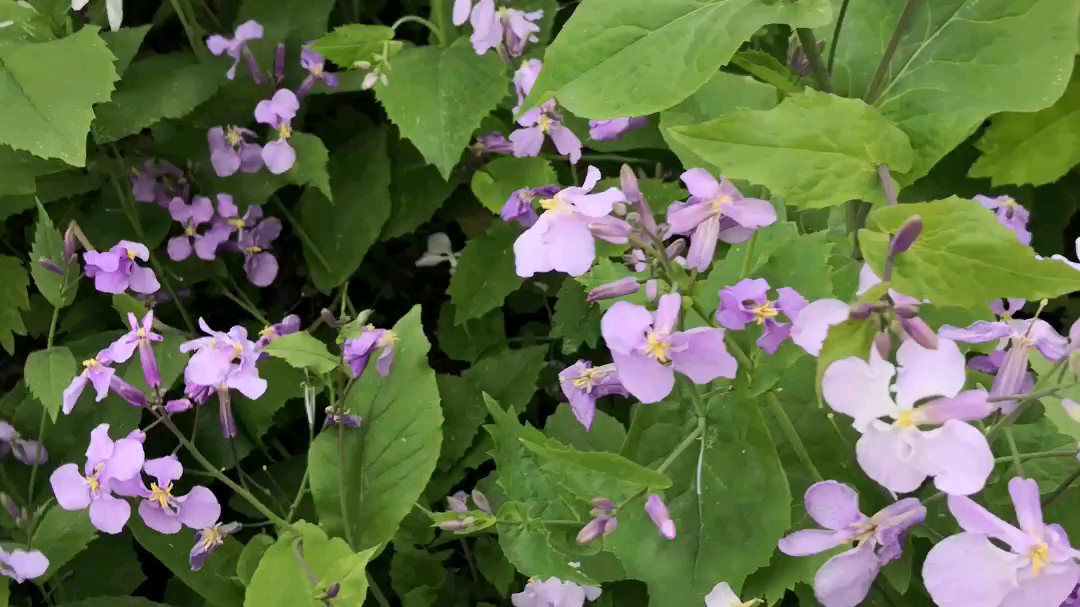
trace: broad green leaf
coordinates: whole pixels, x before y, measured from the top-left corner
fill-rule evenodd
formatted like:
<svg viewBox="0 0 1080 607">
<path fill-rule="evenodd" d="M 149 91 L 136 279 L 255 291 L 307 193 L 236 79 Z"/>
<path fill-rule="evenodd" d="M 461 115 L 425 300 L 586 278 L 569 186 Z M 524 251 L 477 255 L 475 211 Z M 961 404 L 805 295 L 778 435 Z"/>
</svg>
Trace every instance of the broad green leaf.
<svg viewBox="0 0 1080 607">
<path fill-rule="evenodd" d="M 76 265 L 71 264 L 65 256 L 63 237 L 53 224 L 48 214 L 43 207 L 38 205 L 38 220 L 36 225 L 34 242 L 30 253 L 31 265 L 31 274 L 38 289 L 54 308 L 62 308 L 72 304 L 76 294 L 81 273 Z M 65 272 L 61 275 L 46 269 L 41 265 L 40 260 L 49 260 L 56 264 Z"/>
<path fill-rule="evenodd" d="M 522 158 L 502 157 L 490 162 L 472 175 L 471 188 L 474 194 L 481 203 L 495 214 L 500 214 L 509 197 L 517 190 L 538 188 L 557 184 L 558 180 L 549 160 L 537 157 Z"/>
<path fill-rule="evenodd" d="M 262 0 L 241 0 L 236 18 L 235 26 L 249 20 L 255 20 L 263 26 L 264 32 L 262 42 L 265 49 L 270 50 L 278 43 L 287 39 L 299 44 L 304 44 L 326 34 L 329 15 L 335 4 L 332 0 L 276 0 L 269 2 Z M 231 31 L 225 34 L 231 38 Z M 269 66 L 270 62 L 262 65 Z"/>
<path fill-rule="evenodd" d="M 26 335 L 26 329 L 20 311 L 29 309 L 30 305 L 27 290 L 29 283 L 29 277 L 18 258 L 7 256 L 0 256 L 0 343 L 9 354 L 14 352 L 14 335 Z"/>
<path fill-rule="evenodd" d="M 389 51 L 389 55 L 396 53 L 404 43 L 394 40 L 394 30 L 386 26 L 353 23 L 340 26 L 316 40 L 309 48 L 336 64 L 345 68 L 351 68 L 358 62 L 364 61 L 373 64 L 373 55 L 383 53 L 385 48 Z"/>
<path fill-rule="evenodd" d="M 1077 72 L 1063 95 L 1054 105 L 1034 113 L 1005 112 L 992 117 L 990 126 L 976 143 L 982 154 L 970 168 L 967 176 L 989 178 L 994 186 L 1011 183 L 1040 185 L 1056 181 L 1080 162 L 1080 71 Z"/>
<path fill-rule="evenodd" d="M 435 375 L 427 365 L 428 343 L 421 326 L 420 307 L 416 306 L 395 325 L 393 329 L 398 336 L 394 364 L 387 379 L 383 379 L 371 368 L 353 385 L 346 399 L 348 411 L 363 418 L 362 429 L 331 428 L 319 434 L 308 455 L 311 488 L 321 525 L 335 535 L 345 536 L 347 526 L 354 545 L 361 548 L 373 547 L 391 540 L 404 516 L 410 511 L 430 478 L 440 452 L 442 415 Z M 346 496 L 339 495 L 339 475 L 344 475 Z M 344 450 L 345 458 L 339 459 L 339 448 Z M 345 461 L 345 470 L 339 468 L 339 461 Z"/>
<path fill-rule="evenodd" d="M 779 92 L 786 94 L 794 93 L 803 90 L 802 76 L 792 71 L 792 68 L 766 52 L 757 50 L 744 50 L 736 53 L 732 60 L 732 64 L 773 87 Z"/>
<path fill-rule="evenodd" d="M 531 518 L 527 506 L 521 502 L 511 501 L 503 505 L 498 511 L 498 520 L 510 523 L 499 527 L 499 544 L 504 554 L 517 570 L 529 576 L 543 579 L 553 577 L 587 586 L 597 586 L 597 582 L 586 576 L 579 570 L 569 565 L 570 557 L 553 549 L 547 528 L 537 519 Z"/>
<path fill-rule="evenodd" d="M 803 208 L 816 208 L 837 205 L 852 199 L 884 202 L 877 166 L 884 163 L 900 174 L 911 167 L 912 152 L 908 137 L 873 108 L 858 100 L 841 98 L 809 89 L 800 94 L 789 96 L 777 107 L 766 111 L 739 109 L 705 123 L 668 129 L 672 139 L 713 166 L 721 167 L 728 178 L 744 179 L 764 186 L 784 198 L 786 203 Z"/>
<path fill-rule="evenodd" d="M 5 24 L 0 30 L 0 44 L 12 41 L 38 42 L 51 40 L 55 39 L 49 17 L 41 13 L 28 3 L 11 0 L 0 0 L 0 22 Z"/>
<path fill-rule="evenodd" d="M 576 418 L 570 405 L 562 402 L 551 416 L 546 419 L 543 430 L 545 435 L 563 444 L 578 450 L 619 452 L 626 436 L 626 430 L 618 420 L 601 410 L 596 410 L 591 429 L 587 430 Z"/>
<path fill-rule="evenodd" d="M 550 336 L 562 338 L 562 352 L 567 355 L 576 352 L 581 346 L 586 344 L 590 347 L 595 347 L 600 337 L 601 308 L 586 301 L 586 292 L 580 283 L 571 279 L 563 280 L 558 294 L 551 323 Z"/>
<path fill-rule="evenodd" d="M 451 358 L 472 363 L 486 354 L 504 349 L 507 345 L 504 314 L 502 308 L 496 308 L 479 318 L 471 319 L 459 325 L 454 324 L 455 311 L 452 302 L 446 300 L 441 307 L 436 335 L 439 349 Z"/>
<path fill-rule="evenodd" d="M 474 384 L 486 393 L 516 411 L 523 411 L 535 392 L 540 373 L 546 363 L 548 347 L 540 345 L 514 349 L 509 349 L 479 360 L 461 376 Z"/>
<path fill-rule="evenodd" d="M 437 378 L 438 388 L 444 413 L 442 446 L 437 468 L 443 470 L 451 469 L 466 454 L 488 413 L 482 398 L 482 389 L 460 376 L 439 374 Z"/>
<path fill-rule="evenodd" d="M 1036 259 L 1032 250 L 1019 242 L 1014 233 L 1000 224 L 993 214 L 977 203 L 955 197 L 939 201 L 877 208 L 867 218 L 867 229 L 859 230 L 864 256 L 878 274 L 882 272 L 890 234 L 895 233 L 910 216 L 919 215 L 925 226 L 920 236 L 906 253 L 897 256 L 891 285 L 898 291 L 919 299 L 928 299 L 936 303 L 966 307 L 997 298 L 1020 298 L 1037 301 L 1080 290 L 1080 272 L 1059 261 Z"/>
<path fill-rule="evenodd" d="M 311 369 L 315 372 L 321 374 L 327 374 L 340 365 L 340 357 L 331 354 L 324 343 L 315 338 L 305 331 L 295 333 L 279 337 L 264 347 L 262 351 L 270 355 L 284 360 L 294 367 L 302 369 Z"/>
<path fill-rule="evenodd" d="M 830 327 L 823 345 L 817 359 L 817 369 L 815 381 L 815 387 L 819 400 L 822 398 L 821 385 L 821 380 L 826 370 L 831 363 L 844 358 L 855 357 L 867 360 L 878 328 L 876 320 L 872 318 L 866 321 L 849 320 Z"/>
<path fill-rule="evenodd" d="M 445 562 L 452 552 L 446 551 L 432 554 L 426 550 L 416 548 L 407 544 L 401 545 L 395 538 L 394 553 L 390 566 L 391 587 L 402 599 L 404 607 L 414 607 L 427 603 L 419 599 L 432 599 L 427 604 L 433 604 L 447 580 L 448 572 Z"/>
<path fill-rule="evenodd" d="M 38 201 L 44 204 L 94 191 L 101 187 L 103 180 L 100 174 L 90 174 L 78 168 L 55 173 L 38 175 L 34 179 L 34 192 L 30 194 L 4 196 L 0 197 L 0 220 L 35 207 Z M 9 167 L 10 171 L 6 170 L 0 172 L 0 177 L 6 179 L 16 172 L 21 176 L 12 179 L 8 184 L 21 187 L 23 179 L 30 176 L 23 168 Z M 0 147 L 0 151 L 11 148 Z M 28 184 L 25 189 L 31 189 Z"/>
<path fill-rule="evenodd" d="M 390 186 L 390 163 L 387 153 L 385 129 L 368 129 L 338 147 L 330 163 L 331 187 L 334 193 L 334 202 L 313 188 L 306 190 L 299 201 L 299 223 L 312 242 L 304 242 L 304 254 L 315 285 L 324 293 L 346 282 L 361 264 L 369 248 L 377 239 L 391 209 Z"/>
<path fill-rule="evenodd" d="M 599 451 L 580 451 L 570 448 L 562 448 L 539 444 L 523 439 L 524 446 L 545 461 L 556 462 L 584 469 L 590 472 L 610 477 L 629 484 L 637 485 L 655 492 L 671 487 L 671 480 L 661 472 L 637 464 L 615 453 Z"/>
<path fill-rule="evenodd" d="M 236 607 L 243 602 L 244 589 L 235 579 L 236 564 L 242 550 L 242 544 L 232 537 L 226 537 L 223 545 L 207 556 L 200 571 L 192 571 L 189 562 L 189 555 L 194 542 L 194 534 L 188 533 L 166 535 L 147 528 L 139 516 L 133 516 L 127 524 L 138 543 L 169 569 L 173 575 L 205 599 L 209 607 Z"/>
<path fill-rule="evenodd" d="M 82 551 L 97 537 L 97 531 L 91 523 L 87 511 L 67 511 L 55 505 L 47 510 L 34 531 L 33 548 L 41 551 L 49 561 L 49 569 L 43 577 L 45 579 L 57 572 Z"/>
<path fill-rule="evenodd" d="M 61 409 L 63 392 L 77 373 L 76 362 L 69 349 L 61 346 L 33 352 L 27 357 L 24 369 L 24 378 L 29 389 L 48 412 L 54 423 Z"/>
<path fill-rule="evenodd" d="M 510 588 L 514 581 L 516 572 L 513 566 L 507 559 L 497 541 L 492 538 L 481 536 L 476 538 L 473 547 L 473 555 L 476 562 L 477 568 L 484 577 L 499 592 L 500 596 L 507 597 L 510 592 Z"/>
<path fill-rule="evenodd" d="M 31 195 L 35 193 L 37 185 L 35 178 L 64 170 L 67 166 L 59 160 L 45 160 L 25 151 L 17 150 L 5 145 L 0 145 L 0 177 L 2 181 L 0 185 L 0 195 L 9 196 L 19 196 L 29 198 L 29 204 L 24 208 L 33 208 L 35 203 Z"/>
<path fill-rule="evenodd" d="M 809 234 L 800 235 L 788 244 L 775 250 L 767 263 L 751 276 L 760 276 L 768 279 L 772 288 L 788 287 L 793 288 L 809 301 L 833 297 L 832 271 L 829 262 L 834 246 L 829 233 L 823 231 Z"/>
<path fill-rule="evenodd" d="M 133 596 L 101 596 L 77 601 L 67 602 L 63 603 L 61 607 L 169 607 L 169 605 L 154 602 L 146 598 Z"/>
<path fill-rule="evenodd" d="M 485 233 L 468 241 L 459 258 L 456 270 L 452 277 L 447 291 L 456 310 L 454 324 L 459 325 L 470 319 L 481 317 L 502 305 L 507 296 L 521 285 L 522 279 L 516 275 L 512 246 L 521 231 L 515 227 L 500 221 L 492 223 Z"/>
<path fill-rule="evenodd" d="M 259 563 L 262 559 L 265 553 L 275 542 L 274 538 L 264 533 L 260 533 L 249 540 L 245 545 L 239 556 L 237 563 L 237 574 L 241 582 L 246 586 L 250 585 L 252 578 Z"/>
<path fill-rule="evenodd" d="M 290 365 L 283 360 L 270 359 L 259 363 L 260 374 L 267 382 L 267 391 L 255 401 L 236 393 L 232 394 L 232 408 L 241 425 L 248 430 L 254 439 L 260 439 L 273 427 L 276 414 L 291 400 L 303 398 L 303 383 L 309 381 L 304 371 Z"/>
<path fill-rule="evenodd" d="M 142 570 L 138 555 L 133 546 L 133 540 L 127 535 L 111 535 L 103 534 L 94 540 L 59 572 L 65 578 L 65 598 L 70 601 L 106 595 L 130 595 L 147 579 Z"/>
<path fill-rule="evenodd" d="M 927 173 L 934 164 L 964 140 L 990 115 L 1001 112 L 1033 112 L 1050 106 L 1064 91 L 1073 65 L 1080 5 L 1073 0 L 942 0 L 915 4 L 911 24 L 889 65 L 873 105 L 909 135 L 916 156 L 909 172 L 894 175 L 904 186 Z M 844 41 L 837 46 L 833 82 L 837 94 L 864 96 L 894 28 L 888 25 L 896 23 L 906 3 L 894 2 L 850 3 L 844 22 Z"/>
<path fill-rule="evenodd" d="M 0 44 L 0 98 L 6 99 L 3 117 L 0 121 L 0 142 L 44 158 L 57 158 L 75 166 L 85 165 L 86 136 L 93 118 L 92 105 L 109 100 L 117 75 L 113 63 L 113 55 L 100 37 L 96 26 L 85 26 L 74 34 L 62 39 L 37 43 L 12 42 Z"/>
<path fill-rule="evenodd" d="M 709 0 L 697 2 L 682 0 L 655 0 L 635 2 L 629 5 L 623 0 L 585 0 L 575 10 L 545 54 L 543 72 L 522 107 L 528 109 L 553 96 L 575 115 L 592 119 L 610 119 L 651 114 L 671 107 L 689 96 L 707 82 L 755 32 L 769 23 L 786 23 L 796 27 L 818 27 L 831 22 L 831 4 L 826 0 L 806 0 L 798 2 L 773 2 L 765 0 Z"/>
<path fill-rule="evenodd" d="M 132 27 L 124 27 L 116 31 L 104 31 L 100 34 L 115 57 L 115 65 L 118 75 L 122 76 L 135 57 L 146 35 L 151 27 L 151 23 L 142 26 Z"/>
<path fill-rule="evenodd" d="M 382 229 L 380 240 L 394 238 L 410 233 L 428 221 L 451 194 L 456 184 L 444 179 L 436 168 L 428 164 L 418 150 L 406 140 L 396 136 L 389 141 L 392 177 L 390 184 L 391 208 L 390 215 Z"/>
<path fill-rule="evenodd" d="M 210 98 L 226 80 L 218 66 L 200 63 L 194 55 L 185 52 L 151 56 L 134 62 L 124 74 L 109 102 L 98 106 L 95 111 L 96 117 L 90 128 L 96 144 L 109 143 L 139 132 L 163 119 L 184 117 L 200 104 Z"/>
<path fill-rule="evenodd" d="M 288 141 L 296 153 L 296 162 L 292 168 L 283 173 L 275 175 L 266 170 L 261 170 L 256 173 L 247 173 L 239 172 L 229 177 L 218 177 L 213 171 L 206 168 L 208 172 L 200 174 L 200 182 L 206 189 L 205 196 L 214 193 L 225 193 L 233 195 L 237 204 L 244 208 L 251 205 L 262 205 L 276 192 L 287 185 L 309 186 L 316 189 L 329 200 L 333 198 L 328 170 L 328 153 L 326 147 L 318 137 L 309 133 L 294 132 Z"/>
<path fill-rule="evenodd" d="M 413 143 L 428 162 L 436 166 L 444 178 L 448 178 L 475 130 L 481 122 L 508 94 L 509 77 L 506 66 L 495 53 L 477 55 L 468 40 L 462 39 L 447 48 L 435 46 L 414 47 L 403 50 L 393 58 L 393 70 L 387 85 L 376 86 L 376 95 L 393 123 L 397 125 L 402 135 Z"/>
</svg>

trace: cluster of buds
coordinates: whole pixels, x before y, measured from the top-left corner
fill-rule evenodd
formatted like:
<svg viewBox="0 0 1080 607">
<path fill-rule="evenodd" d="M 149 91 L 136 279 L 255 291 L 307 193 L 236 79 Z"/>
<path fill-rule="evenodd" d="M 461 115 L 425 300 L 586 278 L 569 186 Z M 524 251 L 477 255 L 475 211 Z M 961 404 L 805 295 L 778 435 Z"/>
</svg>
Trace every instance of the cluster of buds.
<svg viewBox="0 0 1080 607">
<path fill-rule="evenodd" d="M 591 500 L 593 507 L 590 514 L 594 517 L 580 530 L 576 538 L 577 544 L 584 545 L 590 543 L 601 537 L 609 536 L 615 532 L 618 524 L 615 516 L 616 504 L 607 498 L 598 497 Z"/>
<path fill-rule="evenodd" d="M 77 263 L 77 253 L 76 248 L 78 236 L 82 235 L 76 223 L 72 221 L 65 232 L 63 239 L 63 259 L 57 260 L 41 258 L 37 262 L 45 269 L 60 275 L 65 275 L 68 269 Z"/>
<path fill-rule="evenodd" d="M 435 526 L 446 531 L 457 533 L 467 533 L 481 530 L 494 525 L 496 520 L 492 513 L 490 503 L 484 494 L 475 488 L 470 494 L 460 491 L 447 497 L 448 507 L 448 512 L 435 514 Z M 476 509 L 470 509 L 468 502 L 470 498 Z"/>
<path fill-rule="evenodd" d="M 360 60 L 353 63 L 352 68 L 364 70 L 371 70 L 365 76 L 362 82 L 361 89 L 366 90 L 373 88 L 377 83 L 381 83 L 384 87 L 388 85 L 388 79 L 387 74 L 390 70 L 389 58 L 392 55 L 390 41 L 387 41 L 383 46 L 382 51 L 376 53 L 372 56 L 371 61 L 364 60 Z"/>
</svg>

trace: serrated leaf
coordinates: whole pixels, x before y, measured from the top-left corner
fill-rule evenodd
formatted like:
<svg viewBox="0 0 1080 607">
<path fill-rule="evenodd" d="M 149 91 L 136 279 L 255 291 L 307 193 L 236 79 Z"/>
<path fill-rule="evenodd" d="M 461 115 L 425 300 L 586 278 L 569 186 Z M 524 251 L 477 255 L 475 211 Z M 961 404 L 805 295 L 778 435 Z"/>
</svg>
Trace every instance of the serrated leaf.
<svg viewBox="0 0 1080 607">
<path fill-rule="evenodd" d="M 599 451 L 580 451 L 570 448 L 538 444 L 522 438 L 524 446 L 545 461 L 556 461 L 566 465 L 577 467 L 630 484 L 637 485 L 644 489 L 655 491 L 666 489 L 671 486 L 671 480 L 661 472 L 642 466 L 615 453 Z"/>
<path fill-rule="evenodd" d="M 196 107 L 211 97 L 226 80 L 217 66 L 199 62 L 194 55 L 185 53 L 148 56 L 131 64 L 118 84 L 109 102 L 95 108 L 96 118 L 90 127 L 95 143 L 106 144 L 139 132 L 163 119 L 184 117 Z"/>
<path fill-rule="evenodd" d="M 373 54 L 383 53 L 384 47 L 388 49 L 388 55 L 392 56 L 403 46 L 402 42 L 393 40 L 395 34 L 392 28 L 385 26 L 353 23 L 341 26 L 317 39 L 309 48 L 329 60 L 345 68 L 353 68 L 355 63 L 362 61 L 373 63 Z"/>
<path fill-rule="evenodd" d="M 454 190 L 456 183 L 449 182 L 441 176 L 438 170 L 426 162 L 420 152 L 408 141 L 399 137 L 393 137 L 389 143 L 389 152 L 391 163 L 392 178 L 390 182 L 391 210 L 390 215 L 382 229 L 379 239 L 386 240 L 410 233 L 430 219 Z"/>
<path fill-rule="evenodd" d="M 447 48 L 435 46 L 415 47 L 402 50 L 393 60 L 393 72 L 387 85 L 378 85 L 375 90 L 377 97 L 402 135 L 410 140 L 430 163 L 436 166 L 444 178 L 449 178 L 473 132 L 487 115 L 507 96 L 509 79 L 506 67 L 494 52 L 477 56 L 468 40 L 460 39 Z"/>
<path fill-rule="evenodd" d="M 512 246 L 519 234 L 519 229 L 497 220 L 481 235 L 468 241 L 459 258 L 456 270 L 452 277 L 447 291 L 456 310 L 454 324 L 459 325 L 470 319 L 477 318 L 502 305 L 508 295 L 521 285 L 522 279 L 516 275 Z"/>
<path fill-rule="evenodd" d="M 910 216 L 917 215 L 923 219 L 924 230 L 908 251 L 896 257 L 891 284 L 897 291 L 918 299 L 927 299 L 940 305 L 971 306 L 997 298 L 1019 298 L 1038 301 L 1080 290 L 1080 272 L 1059 261 L 1036 259 L 1032 250 L 1019 242 L 1013 232 L 999 223 L 992 212 L 986 210 L 979 203 L 954 197 L 945 200 L 877 208 L 866 218 L 869 228 L 860 230 L 859 235 L 866 260 L 880 277 L 890 238 Z"/>
<path fill-rule="evenodd" d="M 24 378 L 29 389 L 48 412 L 54 423 L 61 408 L 63 392 L 77 372 L 75 359 L 68 348 L 60 346 L 33 352 L 27 357 L 24 369 Z"/>
<path fill-rule="evenodd" d="M 49 569 L 43 577 L 47 578 L 55 573 L 72 559 L 97 537 L 97 531 L 90 521 L 86 511 L 67 511 L 55 505 L 47 510 L 34 531 L 33 544 L 34 548 L 41 551 L 49 561 Z"/>
<path fill-rule="evenodd" d="M 550 161 L 539 157 L 521 158 L 506 157 L 494 159 L 472 175 L 471 188 L 474 194 L 481 203 L 495 214 L 500 214 L 502 209 L 514 191 L 556 185 L 558 180 Z"/>
<path fill-rule="evenodd" d="M 116 31 L 106 31 L 99 33 L 115 57 L 115 65 L 118 75 L 122 76 L 135 57 L 146 35 L 151 27 L 151 23 L 142 26 L 132 27 L 124 27 Z"/>
<path fill-rule="evenodd" d="M 48 16 L 41 14 L 35 7 L 28 3 L 11 0 L 0 0 L 0 22 L 5 24 L 0 30 L 0 43 L 11 41 L 38 42 L 56 39 Z"/>
<path fill-rule="evenodd" d="M 840 204 L 852 199 L 884 202 L 877 166 L 884 164 L 901 174 L 911 168 L 912 152 L 908 137 L 873 108 L 858 100 L 841 98 L 809 89 L 800 94 L 788 96 L 777 108 L 765 111 L 740 109 L 706 123 L 668 129 L 673 139 L 713 166 L 722 167 L 726 177 L 747 180 L 764 186 L 784 198 L 786 203 L 802 208 L 818 208 Z"/>
<path fill-rule="evenodd" d="M 455 311 L 452 302 L 446 300 L 441 307 L 436 335 L 439 349 L 452 359 L 473 363 L 486 353 L 490 353 L 507 348 L 504 313 L 501 308 L 497 308 L 478 318 L 471 319 L 459 325 L 454 324 Z"/>
<path fill-rule="evenodd" d="M 591 427 L 587 430 L 576 418 L 569 403 L 561 403 L 553 414 L 545 420 L 543 431 L 545 435 L 565 445 L 579 450 L 619 452 L 626 437 L 626 430 L 618 420 L 601 410 L 597 410 Z"/>
<path fill-rule="evenodd" d="M 85 165 L 86 135 L 93 117 L 92 105 L 108 100 L 117 76 L 113 63 L 113 55 L 100 37 L 96 26 L 85 26 L 74 34 L 59 40 L 36 43 L 8 43 L 0 45 L 0 97 L 6 100 L 3 115 L 0 119 L 0 142 L 45 158 L 57 158 L 75 166 Z"/>
<path fill-rule="evenodd" d="M 562 350 L 564 354 L 573 354 L 584 344 L 594 348 L 600 336 L 601 308 L 586 301 L 586 291 L 579 282 L 568 278 L 563 283 L 558 293 L 551 324 L 550 336 L 562 338 Z"/>
<path fill-rule="evenodd" d="M 547 346 L 531 346 L 518 349 L 506 350 L 479 360 L 461 376 L 494 398 L 514 410 L 523 411 L 536 390 L 536 385 L 541 371 L 546 363 Z"/>
<path fill-rule="evenodd" d="M 325 344 L 305 331 L 301 331 L 277 338 L 261 350 L 271 356 L 282 359 L 294 367 L 300 369 L 310 369 L 319 374 L 327 374 L 339 366 L 341 362 L 340 358 L 330 353 Z"/>
<path fill-rule="evenodd" d="M 29 284 L 29 277 L 23 268 L 20 260 L 14 257 L 6 256 L 0 256 L 0 343 L 8 353 L 14 353 L 14 334 L 25 335 L 26 329 L 21 315 L 22 311 L 30 308 L 29 298 L 27 292 Z"/>
<path fill-rule="evenodd" d="M 138 543 L 169 569 L 172 574 L 205 599 L 209 607 L 236 607 L 242 603 L 244 594 L 243 588 L 235 579 L 236 564 L 242 549 L 242 544 L 232 537 L 226 537 L 223 544 L 207 556 L 200 571 L 192 571 L 189 562 L 189 556 L 195 537 L 189 533 L 180 533 L 168 535 L 149 529 L 138 516 L 132 516 L 127 525 Z"/>
<path fill-rule="evenodd" d="M 624 0 L 590 0 L 578 6 L 545 54 L 543 71 L 523 106 L 528 109 L 553 96 L 564 106 L 579 117 L 605 119 L 646 115 L 669 108 L 692 94 L 729 61 L 741 44 L 762 27 L 771 23 L 786 23 L 796 27 L 816 27 L 828 24 L 831 19 L 831 4 L 827 1 L 774 2 L 763 0 L 709 0 L 698 2 L 679 0 L 640 0 L 629 4 Z"/>
<path fill-rule="evenodd" d="M 81 272 L 78 268 L 69 263 L 65 256 L 63 238 L 59 231 L 54 226 L 48 214 L 43 207 L 39 205 L 34 241 L 31 251 L 31 274 L 38 289 L 54 308 L 63 308 L 74 302 Z M 56 264 L 63 270 L 64 274 L 58 274 L 41 266 L 40 260 L 49 260 Z"/>
</svg>

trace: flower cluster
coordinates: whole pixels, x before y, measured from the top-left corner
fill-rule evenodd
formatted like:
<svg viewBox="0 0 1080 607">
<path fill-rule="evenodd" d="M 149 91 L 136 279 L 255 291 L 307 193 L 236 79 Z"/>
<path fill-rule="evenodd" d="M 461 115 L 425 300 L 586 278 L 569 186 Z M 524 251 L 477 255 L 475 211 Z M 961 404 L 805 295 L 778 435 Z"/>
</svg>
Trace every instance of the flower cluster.
<svg viewBox="0 0 1080 607">
<path fill-rule="evenodd" d="M 473 29 L 471 41 L 476 54 L 482 55 L 495 48 L 500 56 L 509 63 L 513 59 L 521 56 L 528 44 L 538 42 L 537 34 L 541 28 L 535 23 L 545 15 L 543 10 L 527 12 L 503 6 L 497 8 L 494 0 L 478 0 L 474 5 L 473 0 L 455 0 L 453 5 L 452 20 L 454 25 L 461 26 L 468 20 Z"/>
</svg>

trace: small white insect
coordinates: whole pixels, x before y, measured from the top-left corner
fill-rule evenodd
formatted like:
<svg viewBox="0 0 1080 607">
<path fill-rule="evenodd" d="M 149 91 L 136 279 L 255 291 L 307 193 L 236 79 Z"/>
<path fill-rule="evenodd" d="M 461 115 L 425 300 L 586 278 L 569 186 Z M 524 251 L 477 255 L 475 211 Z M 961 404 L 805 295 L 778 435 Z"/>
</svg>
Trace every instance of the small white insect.
<svg viewBox="0 0 1080 607">
<path fill-rule="evenodd" d="M 450 263 L 450 274 L 454 273 L 460 252 L 454 252 L 452 249 L 452 244 L 449 238 L 445 233 L 438 232 L 430 235 L 428 239 L 428 250 L 414 263 L 418 267 L 432 267 L 444 262 Z"/>
</svg>

